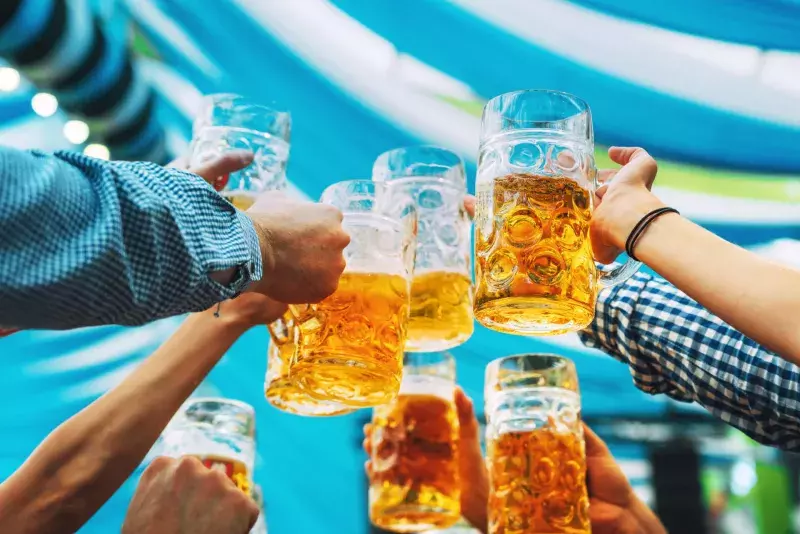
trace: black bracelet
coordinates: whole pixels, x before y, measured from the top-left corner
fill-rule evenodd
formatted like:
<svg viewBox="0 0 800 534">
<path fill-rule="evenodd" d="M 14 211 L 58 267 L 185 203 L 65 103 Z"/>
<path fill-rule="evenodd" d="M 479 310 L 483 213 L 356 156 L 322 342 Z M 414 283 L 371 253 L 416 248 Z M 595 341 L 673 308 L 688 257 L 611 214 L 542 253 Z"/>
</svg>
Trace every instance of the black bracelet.
<svg viewBox="0 0 800 534">
<path fill-rule="evenodd" d="M 635 256 L 633 252 L 638 241 L 651 223 L 657 218 L 667 213 L 675 213 L 680 215 L 679 211 L 670 207 L 663 207 L 654 210 L 645 215 L 636 225 L 632 230 L 626 242 L 625 249 L 628 256 L 635 261 L 639 261 Z"/>
</svg>

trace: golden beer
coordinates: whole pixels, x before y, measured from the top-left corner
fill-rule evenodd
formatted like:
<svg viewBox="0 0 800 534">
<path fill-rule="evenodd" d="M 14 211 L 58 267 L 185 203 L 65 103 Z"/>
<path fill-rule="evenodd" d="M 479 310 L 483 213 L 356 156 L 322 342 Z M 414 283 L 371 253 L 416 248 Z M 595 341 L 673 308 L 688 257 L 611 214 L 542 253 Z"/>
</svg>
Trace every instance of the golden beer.
<svg viewBox="0 0 800 534">
<path fill-rule="evenodd" d="M 265 397 L 274 407 L 282 411 L 299 415 L 318 416 L 329 416 L 345 414 L 353 411 L 353 409 L 334 403 L 321 401 L 311 396 L 301 389 L 288 373 L 290 364 L 295 352 L 295 344 L 291 335 L 282 343 L 271 342 L 268 349 L 268 369 L 265 384 Z M 290 318 L 284 318 L 289 326 L 293 329 L 293 323 Z"/>
<path fill-rule="evenodd" d="M 380 405 L 392 401 L 396 396 L 401 382 L 403 349 L 406 340 L 409 299 L 409 286 L 407 278 L 393 274 L 357 272 L 345 272 L 340 279 L 338 289 L 334 294 L 295 317 L 299 330 L 300 345 L 289 372 L 291 379 L 312 396 L 322 401 L 332 401 L 356 408 Z"/>
<path fill-rule="evenodd" d="M 460 519 L 460 485 L 458 469 L 458 434 L 457 417 L 452 400 L 452 384 L 445 388 L 451 399 L 432 394 L 400 394 L 394 403 L 374 409 L 371 459 L 372 465 L 369 495 L 370 505 L 370 518 L 373 524 L 384 529 L 400 532 L 416 532 L 448 528 Z"/>
<path fill-rule="evenodd" d="M 250 208 L 255 202 L 257 196 L 249 195 L 227 195 L 223 196 L 235 207 L 240 210 L 244 211 Z"/>
<path fill-rule="evenodd" d="M 406 351 L 431 351 L 442 350 L 462 344 L 472 335 L 474 329 L 472 313 L 472 295 L 471 280 L 467 276 L 454 272 L 437 271 L 427 272 L 414 276 L 411 287 L 411 304 Z"/>
<path fill-rule="evenodd" d="M 487 442 L 487 455 L 490 480 L 489 513 L 489 534 L 590 534 L 591 528 L 588 513 L 589 501 L 585 483 L 586 469 L 583 439 L 579 434 L 545 429 L 503 433 Z"/>
<path fill-rule="evenodd" d="M 596 267 L 593 257 L 589 233 L 593 194 L 571 179 L 531 174 L 510 174 L 493 179 L 492 185 L 478 192 L 479 213 L 494 215 L 477 221 L 475 227 L 476 271 L 475 317 L 483 324 L 496 330 L 512 333 L 558 335 L 588 326 L 593 318 L 598 288 Z"/>
<path fill-rule="evenodd" d="M 204 456 L 198 455 L 196 457 L 209 469 L 220 471 L 233 481 L 237 487 L 248 495 L 251 495 L 251 480 L 245 464 L 241 461 L 236 459 L 213 455 Z"/>
</svg>

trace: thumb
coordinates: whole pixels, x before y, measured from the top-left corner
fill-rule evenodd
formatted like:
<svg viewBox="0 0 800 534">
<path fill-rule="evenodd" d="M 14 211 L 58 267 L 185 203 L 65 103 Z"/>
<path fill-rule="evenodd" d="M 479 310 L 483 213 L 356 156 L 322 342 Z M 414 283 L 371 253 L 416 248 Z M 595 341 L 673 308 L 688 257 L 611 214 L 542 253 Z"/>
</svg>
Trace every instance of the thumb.
<svg viewBox="0 0 800 534">
<path fill-rule="evenodd" d="M 595 434 L 585 423 L 583 423 L 584 439 L 587 458 L 598 458 L 607 457 L 611 458 L 612 456 L 607 446 L 600 437 Z"/>
<path fill-rule="evenodd" d="M 189 171 L 201 177 L 210 184 L 216 186 L 216 183 L 220 177 L 227 177 L 228 174 L 238 171 L 248 166 L 253 162 L 254 156 L 253 152 L 242 150 L 227 152 L 197 166 L 189 168 Z"/>
<path fill-rule="evenodd" d="M 479 427 L 472 400 L 466 394 L 461 387 L 457 387 L 455 393 L 455 401 L 461 435 L 462 439 L 467 439 L 473 441 L 479 442 Z"/>
<path fill-rule="evenodd" d="M 624 182 L 631 183 L 640 182 L 649 189 L 651 187 L 657 172 L 657 164 L 654 158 L 644 149 L 637 147 L 611 147 L 609 150 L 609 157 L 616 163 L 623 165 L 623 169 L 620 169 L 614 179 L 614 183 Z"/>
<path fill-rule="evenodd" d="M 471 220 L 475 217 L 476 204 L 476 200 L 475 196 L 471 195 L 467 195 L 464 199 L 464 206 L 466 211 L 468 215 Z"/>
</svg>

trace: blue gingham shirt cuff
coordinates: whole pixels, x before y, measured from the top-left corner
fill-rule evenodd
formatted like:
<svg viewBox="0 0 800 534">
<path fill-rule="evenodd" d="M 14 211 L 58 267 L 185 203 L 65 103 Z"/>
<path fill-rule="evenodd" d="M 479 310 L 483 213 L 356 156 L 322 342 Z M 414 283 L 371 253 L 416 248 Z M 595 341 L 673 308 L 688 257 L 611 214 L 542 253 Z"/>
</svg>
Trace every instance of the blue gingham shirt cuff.
<svg viewBox="0 0 800 534">
<path fill-rule="evenodd" d="M 228 298 L 234 298 L 243 292 L 254 282 L 260 281 L 263 275 L 261 251 L 257 232 L 251 219 L 241 211 L 237 210 L 236 216 L 242 232 L 240 236 L 233 236 L 234 240 L 239 242 L 234 247 L 247 252 L 243 257 L 244 261 L 238 262 L 235 257 L 233 262 L 237 268 L 234 277 L 229 284 L 223 285 L 211 280 L 212 284 L 217 284 L 216 292 Z M 218 264 L 212 262 L 209 266 L 210 271 L 225 270 L 225 266 L 219 269 L 216 265 L 224 265 L 229 262 Z"/>
</svg>

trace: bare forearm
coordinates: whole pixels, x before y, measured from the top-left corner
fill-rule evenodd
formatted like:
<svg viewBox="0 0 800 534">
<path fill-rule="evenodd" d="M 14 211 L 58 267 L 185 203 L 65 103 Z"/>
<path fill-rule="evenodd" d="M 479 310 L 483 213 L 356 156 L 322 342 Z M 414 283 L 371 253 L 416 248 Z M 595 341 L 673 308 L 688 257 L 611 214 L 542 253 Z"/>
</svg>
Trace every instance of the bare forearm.
<svg viewBox="0 0 800 534">
<path fill-rule="evenodd" d="M 0 531 L 27 532 L 72 532 L 81 526 L 116 490 L 140 463 L 172 416 L 245 328 L 222 319 L 216 319 L 206 313 L 191 316 L 176 333 L 121 384 L 56 429 L 34 452 L 21 468 L 0 487 Z"/>
<path fill-rule="evenodd" d="M 800 271 L 775 264 L 722 239 L 680 216 L 669 214 L 654 221 L 637 244 L 636 253 L 641 260 L 688 295 L 736 329 L 794 363 L 800 363 L 800 320 L 796 314 L 800 301 Z"/>
</svg>

